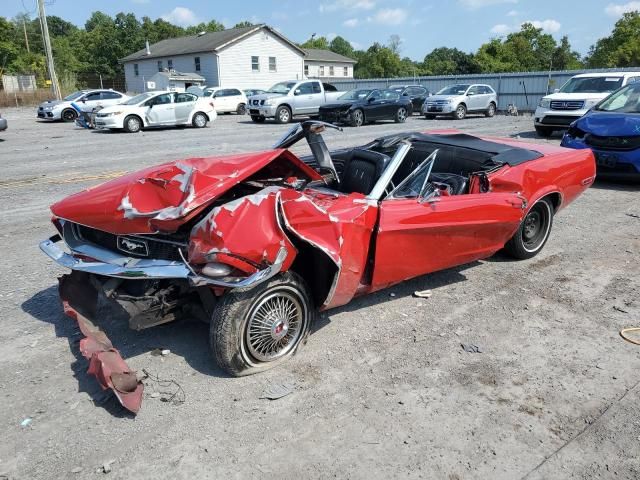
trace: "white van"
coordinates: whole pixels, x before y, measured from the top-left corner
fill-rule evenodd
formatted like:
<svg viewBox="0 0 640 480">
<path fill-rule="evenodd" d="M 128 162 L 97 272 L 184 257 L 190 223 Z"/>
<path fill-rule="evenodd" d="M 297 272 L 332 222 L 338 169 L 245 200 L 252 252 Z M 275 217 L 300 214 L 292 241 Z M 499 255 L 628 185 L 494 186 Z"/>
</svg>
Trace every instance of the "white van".
<svg viewBox="0 0 640 480">
<path fill-rule="evenodd" d="M 542 98 L 539 103 L 534 116 L 534 124 L 536 132 L 541 136 L 547 137 L 552 135 L 554 130 L 565 129 L 575 120 L 585 114 L 588 110 L 615 90 L 629 83 L 640 80 L 640 72 L 606 72 L 604 73 L 593 73 L 576 75 L 569 80 L 559 89 L 552 94 Z"/>
</svg>

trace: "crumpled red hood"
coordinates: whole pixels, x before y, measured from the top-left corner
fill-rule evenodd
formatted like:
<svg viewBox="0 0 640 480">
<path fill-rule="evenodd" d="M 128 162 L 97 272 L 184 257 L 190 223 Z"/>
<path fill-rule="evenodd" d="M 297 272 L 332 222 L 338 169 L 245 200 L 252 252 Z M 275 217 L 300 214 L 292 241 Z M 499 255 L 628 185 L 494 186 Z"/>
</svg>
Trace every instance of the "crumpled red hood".
<svg viewBox="0 0 640 480">
<path fill-rule="evenodd" d="M 320 175 L 287 150 L 276 149 L 262 152 L 215 157 L 193 158 L 171 162 L 132 173 L 70 196 L 52 205 L 51 210 L 55 216 L 101 230 L 116 234 L 153 233 L 157 231 L 172 232 L 229 189 L 253 174 L 279 157 L 284 157 L 312 179 L 320 179 Z"/>
</svg>

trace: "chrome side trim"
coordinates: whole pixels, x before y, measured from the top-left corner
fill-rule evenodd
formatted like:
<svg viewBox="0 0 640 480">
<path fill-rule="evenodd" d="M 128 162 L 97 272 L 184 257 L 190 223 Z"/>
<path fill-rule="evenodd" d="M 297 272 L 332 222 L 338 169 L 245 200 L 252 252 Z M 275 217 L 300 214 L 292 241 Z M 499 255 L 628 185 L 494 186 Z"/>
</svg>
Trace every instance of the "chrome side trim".
<svg viewBox="0 0 640 480">
<path fill-rule="evenodd" d="M 279 273 L 287 257 L 287 252 L 285 248 L 281 248 L 273 264 L 245 278 L 240 278 L 232 280 L 225 280 L 210 278 L 196 273 L 184 262 L 164 260 L 142 259 L 126 257 L 102 248 L 85 244 L 76 244 L 71 247 L 73 253 L 67 253 L 56 244 L 62 240 L 59 235 L 55 235 L 41 242 L 39 247 L 50 258 L 63 267 L 78 271 L 118 278 L 142 280 L 149 279 L 185 279 L 195 286 L 209 285 L 230 288 L 237 288 L 250 287 L 265 281 Z M 93 260 L 86 260 L 81 257 L 87 257 Z"/>
</svg>

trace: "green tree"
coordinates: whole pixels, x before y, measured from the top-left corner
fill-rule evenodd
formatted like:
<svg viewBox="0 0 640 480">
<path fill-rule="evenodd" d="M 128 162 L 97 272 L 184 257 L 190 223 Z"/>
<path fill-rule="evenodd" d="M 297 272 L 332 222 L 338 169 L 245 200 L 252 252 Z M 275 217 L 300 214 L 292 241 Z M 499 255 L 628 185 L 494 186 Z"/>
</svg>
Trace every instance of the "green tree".
<svg viewBox="0 0 640 480">
<path fill-rule="evenodd" d="M 255 25 L 255 24 L 249 21 L 243 21 L 234 25 L 232 28 L 240 28 L 251 27 Z"/>
<path fill-rule="evenodd" d="M 329 49 L 329 43 L 326 37 L 322 36 L 320 37 L 312 37 L 300 46 L 303 48 L 316 49 L 322 49 L 326 50 Z"/>
<path fill-rule="evenodd" d="M 335 36 L 337 37 L 333 38 L 329 45 L 329 49 L 333 52 L 353 59 L 354 50 L 351 44 L 347 40 L 340 36 Z"/>
<path fill-rule="evenodd" d="M 579 53 L 572 50 L 567 36 L 563 36 L 558 46 L 555 50 L 553 54 L 551 68 L 555 70 L 568 70 L 579 69 L 584 66 Z"/>
<path fill-rule="evenodd" d="M 625 13 L 621 19 L 617 21 L 610 36 L 600 39 L 591 48 L 587 57 L 587 66 L 595 68 L 620 67 L 635 67 L 640 66 L 640 12 L 636 11 Z"/>
<path fill-rule="evenodd" d="M 435 49 L 424 57 L 422 64 L 422 68 L 428 75 L 444 75 L 467 74 L 480 73 L 481 67 L 476 61 L 473 54 L 469 54 L 455 48 L 441 47 Z"/>
</svg>

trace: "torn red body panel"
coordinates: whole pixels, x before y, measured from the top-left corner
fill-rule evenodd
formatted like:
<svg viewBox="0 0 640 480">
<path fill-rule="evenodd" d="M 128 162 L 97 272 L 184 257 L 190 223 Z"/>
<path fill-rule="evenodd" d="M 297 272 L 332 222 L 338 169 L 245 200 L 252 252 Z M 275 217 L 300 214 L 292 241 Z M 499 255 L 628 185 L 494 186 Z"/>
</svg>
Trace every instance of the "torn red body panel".
<svg viewBox="0 0 640 480">
<path fill-rule="evenodd" d="M 89 317 L 94 317 L 96 312 L 97 292 L 90 283 L 87 275 L 77 272 L 59 277 L 59 291 L 65 314 L 77 321 L 79 327 L 84 337 L 80 342 L 80 350 L 82 354 L 89 362 L 88 372 L 96 378 L 103 389 L 111 389 L 121 404 L 128 410 L 134 413 L 139 411 L 143 394 L 143 385 L 137 378 L 136 372 L 131 370 L 121 356 L 118 350 L 114 348 L 106 334 L 93 324 Z"/>
</svg>

